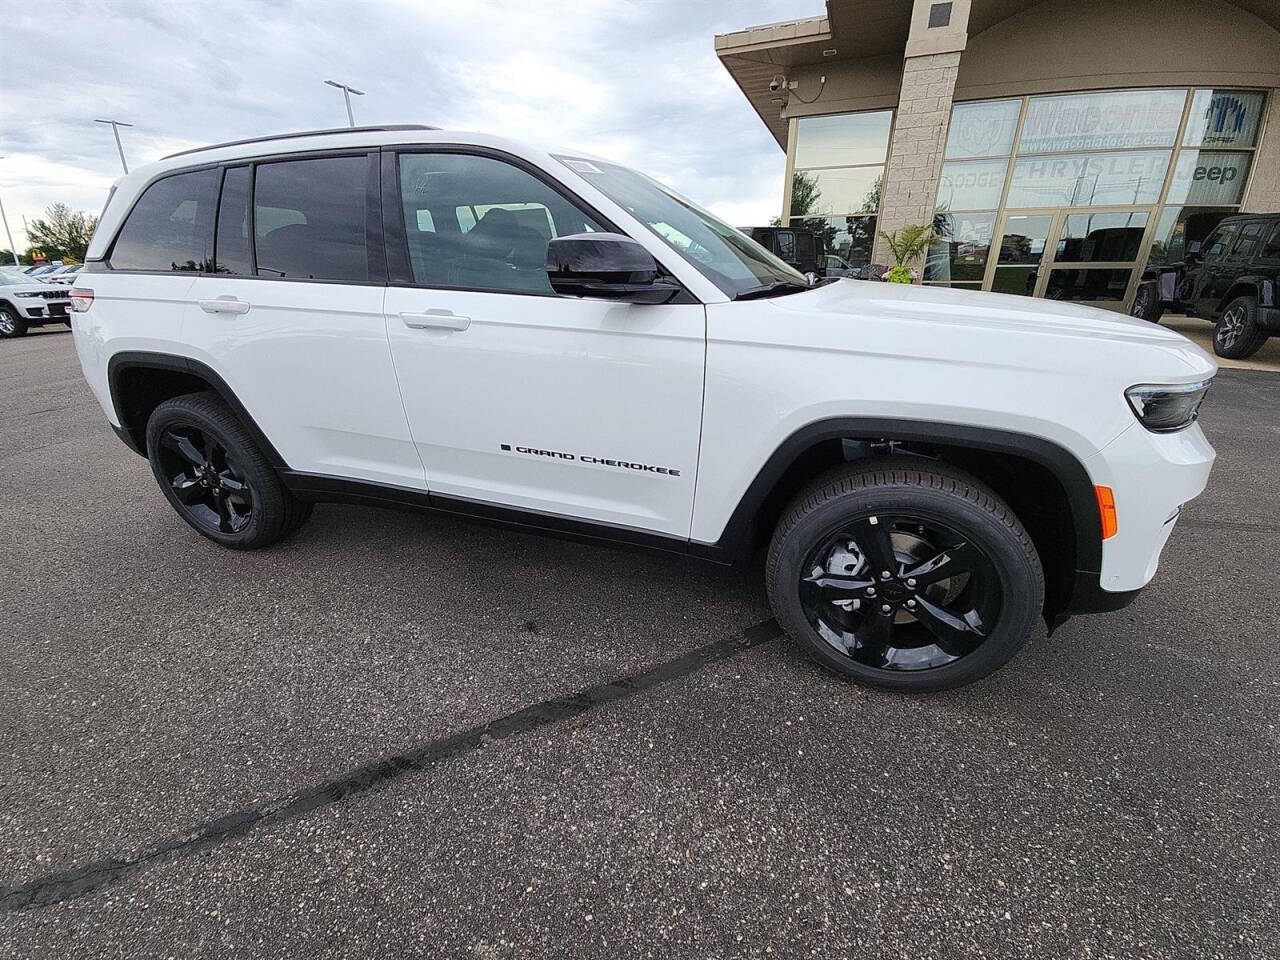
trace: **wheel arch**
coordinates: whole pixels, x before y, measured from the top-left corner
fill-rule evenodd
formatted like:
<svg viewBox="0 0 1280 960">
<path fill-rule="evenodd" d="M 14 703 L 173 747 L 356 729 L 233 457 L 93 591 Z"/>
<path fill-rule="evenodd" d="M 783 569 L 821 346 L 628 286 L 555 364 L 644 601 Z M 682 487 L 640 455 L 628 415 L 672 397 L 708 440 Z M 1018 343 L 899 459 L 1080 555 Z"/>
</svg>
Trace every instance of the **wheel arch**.
<svg viewBox="0 0 1280 960">
<path fill-rule="evenodd" d="M 1053 626 L 1068 609 L 1081 573 L 1097 579 L 1101 570 L 1102 534 L 1094 485 L 1080 459 L 1060 445 L 1038 437 L 1009 431 L 926 421 L 874 418 L 832 418 L 812 423 L 792 433 L 763 465 L 739 501 L 716 544 L 690 544 L 692 553 L 742 561 L 766 540 L 786 504 L 810 478 L 830 466 L 888 452 L 942 460 L 970 472 L 1005 499 L 1027 529 L 1039 553 L 1046 578 L 1045 617 Z"/>
<path fill-rule="evenodd" d="M 1271 293 L 1271 283 L 1263 278 L 1244 276 L 1235 280 L 1216 306 L 1216 313 L 1220 315 L 1231 301 L 1242 296 L 1254 297 L 1261 305 L 1270 305 L 1264 301 L 1263 293 Z"/>
<path fill-rule="evenodd" d="M 146 426 L 150 415 L 159 404 L 176 396 L 201 391 L 213 392 L 224 402 L 246 429 L 274 469 L 284 471 L 290 468 L 230 387 L 211 367 L 189 357 L 154 352 L 126 351 L 113 354 L 108 363 L 107 378 L 112 403 L 120 428 L 121 439 L 140 455 L 146 456 Z"/>
</svg>

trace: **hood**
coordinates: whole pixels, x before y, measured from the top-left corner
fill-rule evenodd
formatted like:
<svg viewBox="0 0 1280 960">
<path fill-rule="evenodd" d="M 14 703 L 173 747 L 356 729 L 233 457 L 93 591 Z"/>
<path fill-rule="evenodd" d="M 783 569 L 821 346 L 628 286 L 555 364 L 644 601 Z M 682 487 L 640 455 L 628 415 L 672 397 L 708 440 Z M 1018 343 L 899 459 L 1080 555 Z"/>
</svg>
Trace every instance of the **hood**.
<svg viewBox="0 0 1280 960">
<path fill-rule="evenodd" d="M 1217 368 L 1213 358 L 1183 335 L 1149 322 L 1120 313 L 1053 300 L 943 287 L 922 286 L 842 278 L 805 292 L 770 300 L 782 309 L 836 316 L 846 315 L 851 322 L 866 318 L 892 322 L 899 321 L 921 333 L 921 325 L 937 328 L 937 334 L 1004 333 L 1017 335 L 1013 339 L 1067 338 L 1073 341 L 1089 341 L 1101 353 L 1119 344 L 1154 347 L 1167 359 L 1178 358 L 1188 378 L 1211 375 Z"/>
</svg>

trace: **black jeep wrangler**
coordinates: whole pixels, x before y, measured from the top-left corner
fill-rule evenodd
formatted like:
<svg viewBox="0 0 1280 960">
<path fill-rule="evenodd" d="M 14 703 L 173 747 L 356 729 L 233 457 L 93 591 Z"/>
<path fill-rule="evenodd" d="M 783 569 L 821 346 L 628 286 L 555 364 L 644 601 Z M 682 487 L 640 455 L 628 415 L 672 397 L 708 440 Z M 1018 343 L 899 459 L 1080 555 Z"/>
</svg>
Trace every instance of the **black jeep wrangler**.
<svg viewBox="0 0 1280 960">
<path fill-rule="evenodd" d="M 1234 215 L 1223 218 L 1203 240 L 1192 239 L 1189 231 L 1184 260 L 1147 269 L 1138 287 L 1130 312 L 1135 316 L 1156 322 L 1167 308 L 1215 322 L 1216 328 L 1213 343 L 1215 353 L 1223 358 L 1244 359 L 1256 353 L 1270 336 L 1280 334 L 1280 213 Z"/>
</svg>

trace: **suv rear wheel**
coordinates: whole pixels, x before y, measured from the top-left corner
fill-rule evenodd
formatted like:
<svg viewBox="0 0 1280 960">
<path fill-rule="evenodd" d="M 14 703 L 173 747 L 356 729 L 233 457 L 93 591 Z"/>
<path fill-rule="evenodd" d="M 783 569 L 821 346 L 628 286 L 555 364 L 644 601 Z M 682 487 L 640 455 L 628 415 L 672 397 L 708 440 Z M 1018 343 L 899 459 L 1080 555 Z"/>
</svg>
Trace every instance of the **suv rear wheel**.
<svg viewBox="0 0 1280 960">
<path fill-rule="evenodd" d="M 12 338 L 24 336 L 27 332 L 28 326 L 12 307 L 6 304 L 0 304 L 0 338 Z"/>
<path fill-rule="evenodd" d="M 1043 602 L 1043 571 L 1031 539 L 1008 506 L 976 479 L 944 464 L 901 455 L 842 466 L 820 477 L 796 497 L 777 526 L 768 556 L 767 583 L 771 605 L 782 626 L 819 663 L 847 677 L 875 685 L 907 691 L 947 690 L 985 677 L 1011 658 L 1029 637 Z"/>
<path fill-rule="evenodd" d="M 1256 353 L 1268 339 L 1268 333 L 1259 326 L 1256 298 L 1241 295 L 1228 303 L 1217 323 L 1213 340 L 1214 353 L 1221 357 L 1231 359 L 1246 359 Z"/>
<path fill-rule="evenodd" d="M 1144 282 L 1139 285 L 1135 293 L 1134 300 L 1130 310 L 1130 315 L 1154 323 L 1159 323 L 1164 310 L 1156 284 L 1152 282 Z"/>
<path fill-rule="evenodd" d="M 297 529 L 309 516 L 313 505 L 296 500 L 283 486 L 277 475 L 235 415 L 212 393 L 199 393 L 176 397 L 158 405 L 148 421 L 146 437 L 147 455 L 160 488 L 180 516 L 201 535 L 232 549 L 252 549 L 267 546 Z"/>
</svg>

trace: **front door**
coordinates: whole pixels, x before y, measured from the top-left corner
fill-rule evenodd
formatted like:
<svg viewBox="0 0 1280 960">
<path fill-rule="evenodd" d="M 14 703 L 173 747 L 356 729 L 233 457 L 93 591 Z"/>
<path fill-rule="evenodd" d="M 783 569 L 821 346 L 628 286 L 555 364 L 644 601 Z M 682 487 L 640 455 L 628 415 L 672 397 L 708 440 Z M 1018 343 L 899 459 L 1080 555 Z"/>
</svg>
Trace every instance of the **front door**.
<svg viewBox="0 0 1280 960">
<path fill-rule="evenodd" d="M 1196 270 L 1196 282 L 1191 296 L 1196 315 L 1208 318 L 1214 318 L 1220 299 L 1226 294 L 1227 285 L 1223 278 L 1228 273 L 1233 254 L 1232 250 L 1238 237 L 1240 226 L 1239 221 L 1221 224 L 1207 237 L 1201 251 L 1202 259 Z"/>
<path fill-rule="evenodd" d="M 688 538 L 699 444 L 705 349 L 705 311 L 701 304 L 636 305 L 555 295 L 545 273 L 547 241 L 554 236 L 611 229 L 532 168 L 505 158 L 458 151 L 388 153 L 383 175 L 391 283 L 386 296 L 385 321 L 410 430 L 425 466 L 431 495 L 601 522 Z"/>
</svg>

